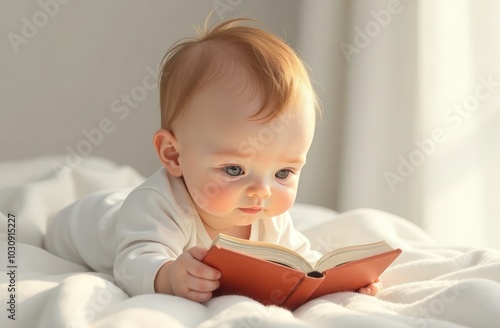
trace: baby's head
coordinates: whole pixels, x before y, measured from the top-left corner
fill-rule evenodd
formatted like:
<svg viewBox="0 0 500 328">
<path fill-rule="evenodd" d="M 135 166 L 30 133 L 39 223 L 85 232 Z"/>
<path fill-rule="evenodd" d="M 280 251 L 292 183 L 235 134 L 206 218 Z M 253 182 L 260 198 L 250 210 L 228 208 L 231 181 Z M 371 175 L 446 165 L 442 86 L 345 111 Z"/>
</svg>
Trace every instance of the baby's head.
<svg viewBox="0 0 500 328">
<path fill-rule="evenodd" d="M 240 18 L 223 22 L 211 29 L 205 28 L 198 37 L 185 40 L 173 46 L 165 56 L 160 78 L 161 127 L 172 132 L 175 124 L 185 112 L 189 111 L 189 103 L 197 94 L 210 87 L 225 87 L 233 91 L 247 92 L 250 98 L 259 92 L 264 100 L 254 118 L 269 120 L 290 109 L 291 102 L 309 101 L 311 108 L 317 109 L 316 95 L 313 89 L 304 65 L 291 48 L 276 36 L 256 27 L 239 25 L 244 22 L 253 22 L 253 20 Z"/>
<path fill-rule="evenodd" d="M 284 212 L 292 205 L 295 198 L 300 170 L 305 163 L 307 153 L 313 138 L 317 108 L 316 96 L 304 65 L 291 48 L 276 36 L 256 27 L 241 25 L 247 19 L 234 19 L 222 23 L 209 30 L 205 29 L 198 38 L 185 41 L 172 47 L 165 57 L 160 77 L 161 128 L 155 135 L 154 142 L 161 162 L 171 175 L 183 178 L 187 188 L 203 220 L 216 225 L 227 221 L 237 225 L 248 225 L 256 219 L 275 216 Z"/>
</svg>

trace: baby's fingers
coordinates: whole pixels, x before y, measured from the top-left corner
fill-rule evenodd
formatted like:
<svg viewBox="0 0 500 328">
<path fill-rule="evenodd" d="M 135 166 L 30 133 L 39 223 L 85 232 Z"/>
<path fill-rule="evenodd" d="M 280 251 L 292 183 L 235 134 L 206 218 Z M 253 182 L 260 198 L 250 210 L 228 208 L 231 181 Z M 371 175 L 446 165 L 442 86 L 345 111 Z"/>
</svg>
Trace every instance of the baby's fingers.
<svg viewBox="0 0 500 328">
<path fill-rule="evenodd" d="M 381 281 L 379 280 L 377 280 L 369 286 L 371 290 L 371 295 L 375 295 L 380 291 L 383 289 L 383 285 Z"/>
<path fill-rule="evenodd" d="M 202 262 L 201 262 L 204 258 L 206 254 L 207 250 L 203 248 L 199 247 L 194 247 L 188 250 L 192 257 L 186 264 L 186 269 L 188 273 L 195 277 L 210 280 L 217 280 L 221 277 L 221 273 L 217 270 Z"/>
<path fill-rule="evenodd" d="M 192 257 L 200 261 L 201 261 L 205 258 L 207 251 L 207 249 L 199 246 L 194 246 L 187 251 Z"/>
<path fill-rule="evenodd" d="M 184 296 L 185 298 L 190 300 L 196 302 L 200 303 L 208 301 L 212 297 L 212 293 L 210 292 L 201 292 L 193 290 L 189 290 Z"/>
<path fill-rule="evenodd" d="M 378 279 L 371 284 L 367 286 L 363 287 L 358 290 L 359 293 L 373 296 L 377 294 L 383 287 L 382 282 L 379 277 Z"/>
<path fill-rule="evenodd" d="M 208 280 L 196 277 L 190 275 L 187 279 L 187 286 L 188 290 L 185 297 L 197 302 L 202 302 L 206 301 L 211 298 L 212 294 L 211 292 L 219 287 L 219 280 Z"/>
</svg>

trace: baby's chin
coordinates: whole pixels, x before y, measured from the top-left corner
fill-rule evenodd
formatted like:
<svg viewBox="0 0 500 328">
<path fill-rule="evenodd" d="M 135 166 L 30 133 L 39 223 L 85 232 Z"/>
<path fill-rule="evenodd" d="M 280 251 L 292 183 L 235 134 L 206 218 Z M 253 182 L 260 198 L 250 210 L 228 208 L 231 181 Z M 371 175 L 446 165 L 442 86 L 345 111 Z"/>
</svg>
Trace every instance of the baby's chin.
<svg viewBox="0 0 500 328">
<path fill-rule="evenodd" d="M 240 225 L 248 225 L 260 220 L 264 220 L 279 216 L 285 213 L 287 211 L 276 212 L 272 212 L 265 210 L 262 211 L 256 214 L 250 214 L 244 213 L 240 211 L 240 214 L 235 217 L 235 221 L 238 221 L 238 217 L 242 220 Z"/>
<path fill-rule="evenodd" d="M 237 208 L 226 211 L 215 210 L 207 208 L 203 210 L 211 216 L 223 220 L 230 221 L 232 225 L 239 226 L 246 226 L 251 224 L 259 220 L 271 219 L 272 218 L 287 213 L 288 209 L 283 209 L 278 211 L 274 210 L 264 209 L 257 213 L 246 213 Z"/>
</svg>

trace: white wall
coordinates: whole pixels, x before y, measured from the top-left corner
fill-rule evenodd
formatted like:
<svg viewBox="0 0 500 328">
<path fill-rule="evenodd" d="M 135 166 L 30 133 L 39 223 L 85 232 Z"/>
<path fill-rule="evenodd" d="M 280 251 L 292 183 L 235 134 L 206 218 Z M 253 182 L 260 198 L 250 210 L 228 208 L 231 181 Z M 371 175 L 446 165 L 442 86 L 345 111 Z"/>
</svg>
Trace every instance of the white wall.
<svg viewBox="0 0 500 328">
<path fill-rule="evenodd" d="M 340 179 L 340 160 L 342 124 L 342 111 L 344 104 L 344 89 L 345 60 L 338 48 L 338 44 L 344 38 L 348 7 L 345 0 L 316 0 L 314 1 L 301 1 L 296 36 L 297 41 L 294 45 L 310 68 L 313 74 L 314 85 L 321 100 L 323 112 L 322 120 L 317 126 L 314 140 L 308 156 L 308 162 L 302 173 L 298 197 L 301 202 L 316 204 L 338 209 L 337 201 L 339 194 L 338 186 Z"/>
</svg>

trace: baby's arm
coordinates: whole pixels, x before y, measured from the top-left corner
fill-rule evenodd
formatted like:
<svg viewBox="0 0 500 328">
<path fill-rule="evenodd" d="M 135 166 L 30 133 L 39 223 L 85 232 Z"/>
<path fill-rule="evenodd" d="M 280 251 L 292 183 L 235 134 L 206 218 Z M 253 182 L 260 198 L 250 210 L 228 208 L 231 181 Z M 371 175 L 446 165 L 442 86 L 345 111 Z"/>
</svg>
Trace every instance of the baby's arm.
<svg viewBox="0 0 500 328">
<path fill-rule="evenodd" d="M 115 232 L 117 247 L 113 271 L 117 285 L 131 295 L 137 295 L 147 293 L 163 293 L 182 296 L 191 299 L 196 299 L 195 291 L 210 292 L 215 288 L 213 283 L 201 288 L 192 285 L 196 282 L 201 273 L 201 277 L 206 280 L 205 271 L 198 268 L 206 266 L 199 261 L 206 255 L 191 249 L 196 245 L 196 236 L 193 227 L 194 223 L 188 217 L 192 217 L 172 201 L 173 197 L 165 193 L 172 192 L 169 188 L 161 188 L 157 189 L 155 185 L 150 184 L 138 188 L 131 193 L 124 202 L 117 219 Z M 208 276 L 209 280 L 213 280 L 213 276 Z M 199 296 L 200 302 L 203 297 Z"/>
<path fill-rule="evenodd" d="M 209 300 L 212 296 L 212 291 L 218 288 L 221 274 L 219 271 L 201 262 L 205 257 L 207 250 L 201 247 L 195 246 L 184 252 L 175 260 L 166 263 L 161 267 L 156 276 L 154 284 L 155 292 L 179 296 L 198 302 L 203 302 Z"/>
</svg>

